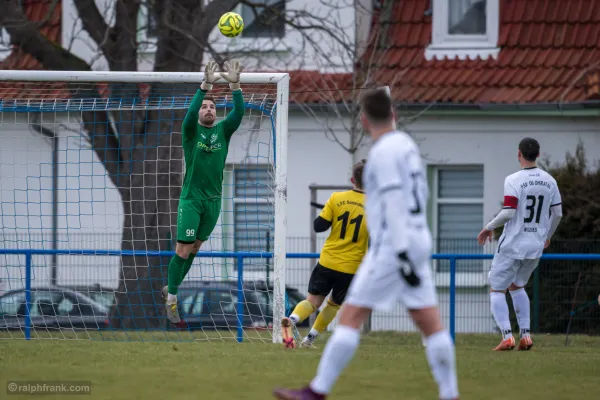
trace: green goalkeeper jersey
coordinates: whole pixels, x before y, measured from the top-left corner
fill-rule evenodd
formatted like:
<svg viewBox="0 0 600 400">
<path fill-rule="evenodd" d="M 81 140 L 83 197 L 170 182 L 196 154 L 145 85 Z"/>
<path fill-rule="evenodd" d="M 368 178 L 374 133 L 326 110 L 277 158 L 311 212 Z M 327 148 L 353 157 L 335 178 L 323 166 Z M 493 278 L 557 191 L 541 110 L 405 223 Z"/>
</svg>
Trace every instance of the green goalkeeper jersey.
<svg viewBox="0 0 600 400">
<path fill-rule="evenodd" d="M 220 198 L 222 193 L 223 172 L 228 153 L 228 149 L 231 137 L 240 125 L 244 114 L 244 105 L 242 91 L 238 90 L 233 91 L 233 109 L 225 119 L 209 128 L 202 126 L 198 123 L 198 115 L 206 92 L 200 89 L 195 94 L 182 125 L 182 138 L 185 161 L 185 175 L 180 200 L 206 200 Z"/>
</svg>

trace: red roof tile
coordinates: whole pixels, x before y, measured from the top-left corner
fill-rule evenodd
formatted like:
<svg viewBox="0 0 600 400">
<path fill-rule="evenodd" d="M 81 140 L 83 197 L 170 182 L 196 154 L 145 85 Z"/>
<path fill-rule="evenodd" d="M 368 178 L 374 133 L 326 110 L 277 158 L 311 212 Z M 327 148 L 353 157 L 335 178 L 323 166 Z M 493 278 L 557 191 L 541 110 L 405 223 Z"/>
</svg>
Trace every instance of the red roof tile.
<svg viewBox="0 0 600 400">
<path fill-rule="evenodd" d="M 579 102 L 600 97 L 600 85 L 597 80 L 600 73 L 600 7 L 591 6 L 592 0 L 500 0 L 500 27 L 498 45 L 501 49 L 497 59 L 453 60 L 426 60 L 424 54 L 431 40 L 432 17 L 424 13 L 430 8 L 431 0 L 404 0 L 394 2 L 390 15 L 380 18 L 379 11 L 374 12 L 372 34 L 374 45 L 367 49 L 360 62 L 368 67 L 357 66 L 357 73 L 369 71 L 369 82 L 391 86 L 394 100 L 410 104 L 433 102 L 463 104 L 498 103 L 526 103 Z M 348 73 L 322 74 L 317 71 L 291 71 L 290 101 L 297 103 L 327 103 L 355 99 L 354 87 L 360 87 L 365 78 L 353 84 L 353 75 Z M 16 48 L 0 65 L 0 69 L 43 69 L 42 65 L 31 56 Z M 23 0 L 27 18 L 33 21 L 44 21 L 50 9 L 53 0 Z M 60 42 L 61 1 L 41 31 L 52 40 Z M 3 92 L 3 98 L 26 97 L 27 93 L 16 88 Z M 59 89 L 55 85 L 44 92 L 49 96 Z M 0 84 L 3 89 L 8 84 Z"/>
<path fill-rule="evenodd" d="M 392 93 L 396 101 L 408 103 L 437 102 L 474 104 L 479 103 L 540 103 L 564 101 L 581 102 L 594 95 L 595 91 L 585 87 L 594 84 L 585 79 L 585 75 L 600 66 L 600 7 L 592 7 L 592 0 L 500 0 L 500 28 L 498 45 L 501 49 L 497 59 L 478 60 L 425 60 L 424 53 L 431 40 L 431 29 L 432 17 L 424 14 L 431 4 L 430 0 L 404 0 L 394 4 L 392 17 L 380 24 L 382 29 L 388 29 L 391 43 L 368 50 L 381 54 L 379 64 L 370 67 L 378 70 L 375 74 L 377 83 L 382 85 L 394 82 Z"/>
<path fill-rule="evenodd" d="M 480 104 L 485 103 L 531 103 L 580 102 L 600 96 L 599 84 L 593 80 L 586 79 L 586 75 L 600 69 L 600 7 L 593 7 L 593 0 L 500 0 L 500 27 L 498 45 L 500 51 L 497 59 L 476 60 L 442 59 L 425 60 L 425 50 L 431 41 L 432 16 L 425 15 L 431 4 L 431 0 L 403 0 L 395 2 L 390 15 L 382 18 L 376 11 L 371 34 L 374 45 L 368 49 L 362 59 L 363 66 L 357 66 L 358 72 L 362 68 L 372 73 L 375 83 L 392 86 L 393 100 L 409 104 L 428 103 Z M 305 94 L 293 93 L 292 99 L 318 103 L 323 96 L 318 90 L 329 86 L 296 82 L 292 76 L 292 92 L 306 90 Z M 328 77 L 324 75 L 320 78 L 326 81 Z"/>
</svg>

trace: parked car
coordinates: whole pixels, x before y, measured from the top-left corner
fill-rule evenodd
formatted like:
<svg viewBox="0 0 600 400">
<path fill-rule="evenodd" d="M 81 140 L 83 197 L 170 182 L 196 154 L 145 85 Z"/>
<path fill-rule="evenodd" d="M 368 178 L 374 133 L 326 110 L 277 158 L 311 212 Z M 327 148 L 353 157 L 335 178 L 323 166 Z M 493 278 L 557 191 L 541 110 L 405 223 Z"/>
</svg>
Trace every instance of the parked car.
<svg viewBox="0 0 600 400">
<path fill-rule="evenodd" d="M 61 285 L 61 287 L 74 291 L 81 293 L 90 298 L 96 302 L 110 309 L 115 303 L 115 289 L 103 286 L 99 284 L 95 284 L 91 285 Z"/>
<path fill-rule="evenodd" d="M 183 282 L 179 288 L 178 301 L 180 315 L 187 325 L 188 329 L 231 329 L 238 326 L 238 292 L 237 281 L 187 281 Z M 272 293 L 273 287 L 262 282 L 245 282 L 243 290 L 243 324 L 244 328 L 266 329 L 272 327 Z M 287 287 L 286 315 L 304 298 L 296 288 Z M 309 326 L 307 320 L 298 326 Z"/>
<path fill-rule="evenodd" d="M 35 329 L 57 329 L 61 328 L 70 329 L 104 329 L 109 327 L 108 308 L 96 302 L 90 298 L 80 293 L 60 287 L 49 286 L 32 288 L 31 292 L 30 313 L 31 327 Z M 21 330 L 25 328 L 25 316 L 26 312 L 25 289 L 9 291 L 0 297 L 0 331 L 7 330 Z"/>
</svg>

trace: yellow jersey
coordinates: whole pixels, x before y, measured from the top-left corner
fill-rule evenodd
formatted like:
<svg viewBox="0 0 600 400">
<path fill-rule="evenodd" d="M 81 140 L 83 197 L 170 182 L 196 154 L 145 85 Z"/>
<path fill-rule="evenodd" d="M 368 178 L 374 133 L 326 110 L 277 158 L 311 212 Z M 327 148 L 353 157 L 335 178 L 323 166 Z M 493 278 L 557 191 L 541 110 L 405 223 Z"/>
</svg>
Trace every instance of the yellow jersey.
<svg viewBox="0 0 600 400">
<path fill-rule="evenodd" d="M 367 250 L 369 237 L 366 224 L 365 207 L 365 193 L 354 190 L 332 193 L 319 216 L 327 221 L 331 222 L 331 231 L 321 251 L 319 262 L 324 267 L 344 273 L 355 274 Z"/>
</svg>

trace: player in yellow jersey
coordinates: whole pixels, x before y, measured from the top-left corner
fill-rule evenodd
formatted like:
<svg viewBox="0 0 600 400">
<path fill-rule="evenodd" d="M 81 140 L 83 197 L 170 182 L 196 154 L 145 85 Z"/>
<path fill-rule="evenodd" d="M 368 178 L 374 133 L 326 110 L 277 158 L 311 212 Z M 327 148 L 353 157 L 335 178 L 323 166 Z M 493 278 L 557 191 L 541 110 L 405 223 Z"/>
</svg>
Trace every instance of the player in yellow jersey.
<svg viewBox="0 0 600 400">
<path fill-rule="evenodd" d="M 369 237 L 366 225 L 366 220 L 364 208 L 365 196 L 363 189 L 363 172 L 365 164 L 365 159 L 353 166 L 351 182 L 354 186 L 353 190 L 333 193 L 328 200 L 319 216 L 314 221 L 314 229 L 317 233 L 332 229 L 321 251 L 320 258 L 313 271 L 309 280 L 308 297 L 296 306 L 289 318 L 285 318 L 282 322 L 285 343 L 286 347 L 295 347 L 294 336 L 291 330 L 292 326 L 306 319 L 321 306 L 327 296 L 331 293 L 326 305 L 317 317 L 314 324 L 309 333 L 301 342 L 301 346 L 310 347 L 320 333 L 324 332 L 336 315 L 345 298 L 349 286 L 367 250 Z"/>
</svg>

